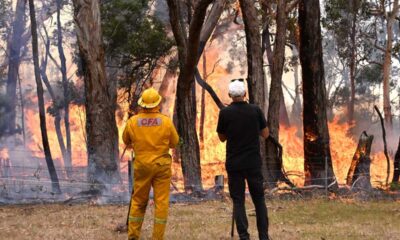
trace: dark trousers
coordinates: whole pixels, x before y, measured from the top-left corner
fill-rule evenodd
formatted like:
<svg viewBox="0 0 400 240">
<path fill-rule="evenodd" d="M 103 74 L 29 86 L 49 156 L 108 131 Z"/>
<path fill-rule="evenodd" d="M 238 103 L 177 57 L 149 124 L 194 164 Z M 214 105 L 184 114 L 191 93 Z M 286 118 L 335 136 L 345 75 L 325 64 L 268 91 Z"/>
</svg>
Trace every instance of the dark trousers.
<svg viewBox="0 0 400 240">
<path fill-rule="evenodd" d="M 255 206 L 257 223 L 257 227 L 259 235 L 260 240 L 268 240 L 268 219 L 267 210 L 265 202 L 263 186 L 263 177 L 260 169 L 245 169 L 247 170 L 235 171 L 228 171 L 228 180 L 230 195 L 233 201 L 234 207 L 234 216 L 236 223 L 237 229 L 240 239 L 249 239 L 250 236 L 247 230 L 248 228 L 248 222 L 246 214 L 245 205 L 245 180 L 247 180 L 249 191 L 253 202 Z"/>
</svg>

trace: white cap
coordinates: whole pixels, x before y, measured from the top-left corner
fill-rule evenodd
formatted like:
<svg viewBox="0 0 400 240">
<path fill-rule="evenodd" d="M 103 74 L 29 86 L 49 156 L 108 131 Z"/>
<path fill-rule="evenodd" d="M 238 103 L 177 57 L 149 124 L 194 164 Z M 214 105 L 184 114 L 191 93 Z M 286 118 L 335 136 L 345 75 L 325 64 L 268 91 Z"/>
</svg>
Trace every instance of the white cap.
<svg viewBox="0 0 400 240">
<path fill-rule="evenodd" d="M 244 82 L 243 81 L 235 80 L 229 84 L 229 95 L 232 97 L 242 97 L 244 96 L 246 91 Z"/>
</svg>

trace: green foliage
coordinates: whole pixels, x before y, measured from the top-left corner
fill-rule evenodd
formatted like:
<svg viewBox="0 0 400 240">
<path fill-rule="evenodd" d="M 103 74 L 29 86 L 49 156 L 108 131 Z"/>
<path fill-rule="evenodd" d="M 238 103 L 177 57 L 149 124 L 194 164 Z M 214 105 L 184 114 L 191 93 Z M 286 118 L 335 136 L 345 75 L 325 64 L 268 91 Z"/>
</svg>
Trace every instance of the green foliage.
<svg viewBox="0 0 400 240">
<path fill-rule="evenodd" d="M 3 29 L 8 27 L 9 25 L 10 16 L 11 8 L 11 4 L 10 0 L 0 0 L 0 29 L 4 30 Z"/>
<path fill-rule="evenodd" d="M 356 77 L 356 83 L 359 84 L 365 83 L 368 85 L 376 84 L 380 84 L 382 81 L 383 76 L 382 69 L 382 65 L 372 64 L 370 65 L 364 66 L 360 68 Z"/>
<path fill-rule="evenodd" d="M 322 20 L 322 24 L 327 30 L 332 32 L 335 38 L 336 44 L 336 50 L 340 58 L 345 59 L 348 63 L 351 56 L 352 50 L 351 37 L 353 24 L 355 24 L 356 30 L 360 28 L 359 25 L 361 21 L 363 14 L 364 1 L 360 0 L 328 0 L 325 2 L 325 6 L 326 16 Z"/>
<path fill-rule="evenodd" d="M 395 191 L 399 191 L 400 189 L 400 183 L 398 182 L 392 182 L 390 185 L 390 190 Z"/>
<path fill-rule="evenodd" d="M 129 1 L 127 0 L 103 0 L 101 7 L 103 36 L 105 44 L 108 63 L 118 61 L 119 67 L 124 69 L 126 76 L 122 82 L 120 82 L 120 86 L 130 88 L 133 81 L 142 78 L 148 77 L 157 65 L 157 60 L 166 55 L 173 45 L 173 41 L 166 35 L 164 27 L 160 21 L 149 14 L 149 0 L 143 0 Z"/>
</svg>

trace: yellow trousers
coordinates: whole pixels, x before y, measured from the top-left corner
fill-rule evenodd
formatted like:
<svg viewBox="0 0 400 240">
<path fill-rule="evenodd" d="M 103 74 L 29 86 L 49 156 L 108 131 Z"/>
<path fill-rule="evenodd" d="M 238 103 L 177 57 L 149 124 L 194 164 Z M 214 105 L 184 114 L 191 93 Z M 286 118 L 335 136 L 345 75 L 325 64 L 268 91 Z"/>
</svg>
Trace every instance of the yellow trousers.
<svg viewBox="0 0 400 240">
<path fill-rule="evenodd" d="M 164 234 L 167 220 L 169 203 L 169 197 L 171 177 L 171 164 L 149 163 L 144 164 L 139 161 L 134 163 L 134 191 L 131 197 L 132 197 L 130 208 L 128 231 L 128 240 L 139 240 L 141 229 L 144 218 L 147 205 L 149 198 L 149 194 L 151 187 L 153 187 L 155 208 L 154 225 L 152 239 L 155 240 L 160 240 L 164 239 Z"/>
</svg>

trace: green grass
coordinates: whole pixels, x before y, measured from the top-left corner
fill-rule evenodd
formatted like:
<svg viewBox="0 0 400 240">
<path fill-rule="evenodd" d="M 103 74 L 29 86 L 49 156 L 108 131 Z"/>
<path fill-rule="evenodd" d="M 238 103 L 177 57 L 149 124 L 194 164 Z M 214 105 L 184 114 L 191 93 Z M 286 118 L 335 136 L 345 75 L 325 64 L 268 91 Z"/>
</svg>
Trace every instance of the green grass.
<svg viewBox="0 0 400 240">
<path fill-rule="evenodd" d="M 270 220 L 270 234 L 274 240 L 307 239 L 327 239 L 331 240 L 356 239 L 370 240 L 383 239 L 400 239 L 400 201 L 374 201 L 362 202 L 354 200 L 333 200 L 315 199 L 313 200 L 267 200 Z M 125 222 L 127 206 L 65 205 L 49 205 L 5 206 L 0 207 L 0 239 L 75 239 L 94 239 L 99 240 L 126 239 L 126 233 L 119 233 L 115 231 L 116 224 Z M 198 204 L 176 204 L 171 206 L 167 228 L 166 239 L 176 240 L 181 239 L 230 239 L 231 204 L 228 200 L 223 202 L 205 202 Z M 247 206 L 250 227 L 249 231 L 253 239 L 257 239 L 254 208 L 249 199 Z M 143 228 L 143 239 L 147 239 L 151 236 L 153 207 L 149 206 Z"/>
</svg>

